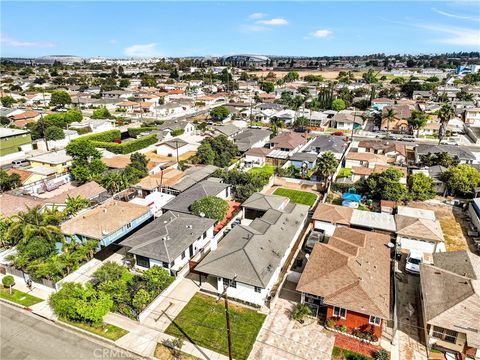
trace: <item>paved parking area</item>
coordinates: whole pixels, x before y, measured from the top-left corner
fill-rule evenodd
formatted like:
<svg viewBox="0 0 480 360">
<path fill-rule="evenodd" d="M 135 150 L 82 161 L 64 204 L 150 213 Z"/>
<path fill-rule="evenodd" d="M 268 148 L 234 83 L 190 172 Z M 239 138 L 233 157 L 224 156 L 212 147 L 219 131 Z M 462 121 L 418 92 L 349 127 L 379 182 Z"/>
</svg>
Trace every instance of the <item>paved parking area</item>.
<svg viewBox="0 0 480 360">
<path fill-rule="evenodd" d="M 298 322 L 290 319 L 290 315 L 297 302 L 279 298 L 266 319 L 260 331 L 249 358 L 251 360 L 300 360 L 304 359 L 313 360 L 324 360 L 331 359 L 331 355 L 333 348 L 335 339 L 333 335 L 326 333 L 323 327 L 319 325 L 317 320 L 313 318 L 306 319 L 303 325 Z"/>
</svg>

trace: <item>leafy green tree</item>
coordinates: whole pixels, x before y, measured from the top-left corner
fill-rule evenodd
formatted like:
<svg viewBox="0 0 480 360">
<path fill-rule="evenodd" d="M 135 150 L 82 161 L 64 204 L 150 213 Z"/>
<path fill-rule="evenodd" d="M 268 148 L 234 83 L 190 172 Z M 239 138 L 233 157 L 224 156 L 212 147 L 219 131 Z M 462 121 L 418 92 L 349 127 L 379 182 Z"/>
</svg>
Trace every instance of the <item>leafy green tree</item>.
<svg viewBox="0 0 480 360">
<path fill-rule="evenodd" d="M 283 79 L 286 82 L 291 82 L 295 81 L 299 79 L 299 73 L 295 71 L 291 71 L 287 73 Z"/>
<path fill-rule="evenodd" d="M 93 119 L 108 119 L 112 117 L 111 113 L 110 113 L 106 107 L 99 107 L 93 111 L 92 116 Z"/>
<path fill-rule="evenodd" d="M 3 192 L 11 190 L 21 186 L 21 180 L 19 175 L 15 173 L 10 174 L 10 175 L 4 170 L 0 169 L 0 192 L 4 193 Z"/>
<path fill-rule="evenodd" d="M 229 109 L 227 107 L 223 106 L 220 106 L 215 108 L 210 111 L 210 115 L 214 121 L 221 121 L 225 119 L 230 113 Z"/>
<path fill-rule="evenodd" d="M 106 174 L 101 180 L 101 185 L 111 193 L 115 194 L 125 189 L 130 185 L 130 181 L 124 172 L 120 171 L 111 171 Z"/>
<path fill-rule="evenodd" d="M 65 135 L 63 129 L 57 126 L 51 126 L 47 128 L 45 132 L 45 138 L 48 140 L 61 140 L 65 138 Z"/>
<path fill-rule="evenodd" d="M 51 95 L 50 106 L 64 106 L 71 103 L 72 101 L 70 96 L 66 91 L 60 90 L 56 90 L 58 91 L 53 91 Z"/>
<path fill-rule="evenodd" d="M 345 101 L 342 99 L 336 99 L 332 101 L 331 108 L 336 111 L 340 111 L 345 109 L 346 107 Z"/>
<path fill-rule="evenodd" d="M 315 75 L 311 74 L 313 75 L 308 75 L 304 76 L 303 80 L 309 82 L 319 82 L 324 81 L 324 77 L 321 75 Z"/>
<path fill-rule="evenodd" d="M 200 216 L 204 216 L 219 221 L 223 220 L 229 208 L 228 202 L 222 199 L 215 196 L 207 196 L 193 202 L 191 206 L 191 210 L 195 215 Z"/>
<path fill-rule="evenodd" d="M 378 81 L 378 79 L 373 69 L 369 69 L 367 72 L 362 75 L 362 77 L 365 82 L 365 83 L 370 84 L 377 83 Z"/>
<path fill-rule="evenodd" d="M 15 282 L 13 276 L 9 275 L 2 277 L 2 285 L 7 288 L 9 288 L 9 292 L 11 296 L 12 293 L 12 287 L 14 286 Z"/>
<path fill-rule="evenodd" d="M 297 321 L 301 321 L 303 320 L 305 316 L 309 316 L 312 315 L 312 311 L 308 305 L 299 303 L 297 305 L 292 313 L 292 318 Z"/>
<path fill-rule="evenodd" d="M 437 114 L 438 118 L 440 121 L 439 135 L 439 140 L 438 144 L 440 144 L 444 137 L 445 137 L 448 123 L 450 119 L 454 118 L 456 115 L 455 111 L 451 104 L 443 104 L 441 108 L 439 109 Z"/>
<path fill-rule="evenodd" d="M 407 194 L 407 187 L 399 182 L 403 174 L 400 170 L 391 168 L 379 173 L 372 174 L 360 184 L 364 191 L 365 192 L 370 194 L 373 198 L 394 201 L 400 201 L 406 198 Z"/>
<path fill-rule="evenodd" d="M 69 124 L 73 122 L 81 122 L 83 119 L 83 115 L 81 111 L 77 109 L 73 108 L 71 109 L 70 109 L 65 113 L 64 114 L 64 122 Z"/>
<path fill-rule="evenodd" d="M 309 119 L 303 116 L 301 116 L 297 118 L 294 123 L 295 128 L 303 132 L 305 131 L 305 130 L 309 125 Z"/>
<path fill-rule="evenodd" d="M 426 125 L 429 119 L 429 115 L 421 111 L 413 110 L 410 116 L 407 121 L 409 125 L 412 130 L 412 133 L 415 129 L 417 132 L 417 136 L 420 129 Z"/>
<path fill-rule="evenodd" d="M 72 174 L 76 180 L 82 183 L 90 180 L 106 171 L 107 167 L 100 159 L 101 158 L 101 154 L 90 141 L 78 139 L 69 143 L 66 148 L 67 154 L 73 157 L 71 169 Z"/>
<path fill-rule="evenodd" d="M 145 270 L 143 274 L 143 278 L 146 284 L 148 291 L 152 293 L 158 293 L 167 288 L 173 281 L 174 277 L 170 275 L 169 271 L 161 267 L 157 266 L 153 266 L 147 270 Z"/>
<path fill-rule="evenodd" d="M 396 84 L 400 85 L 406 82 L 405 78 L 401 77 L 394 77 L 396 78 L 392 79 L 391 84 Z"/>
<path fill-rule="evenodd" d="M 202 164 L 213 165 L 215 161 L 216 155 L 209 142 L 202 142 L 202 144 L 198 147 L 197 152 L 197 156 Z"/>
<path fill-rule="evenodd" d="M 197 156 L 200 161 L 200 163 L 214 165 L 220 167 L 225 167 L 229 166 L 233 158 L 237 156 L 239 151 L 238 146 L 231 141 L 224 135 L 222 135 L 212 138 L 207 138 L 202 140 L 201 144 L 197 150 Z"/>
<path fill-rule="evenodd" d="M 435 184 L 432 178 L 422 173 L 417 173 L 410 176 L 408 183 L 410 196 L 414 200 L 424 201 L 430 199 L 434 198 L 436 194 Z"/>
<path fill-rule="evenodd" d="M 339 164 L 339 162 L 335 157 L 333 153 L 329 151 L 323 153 L 317 161 L 317 172 L 320 178 L 327 178 L 333 175 L 335 172 Z"/>
<path fill-rule="evenodd" d="M 467 195 L 471 195 L 474 191 L 480 184 L 480 173 L 477 169 L 470 165 L 466 164 L 458 164 L 458 165 L 451 167 L 443 173 L 442 178 L 446 185 L 449 190 L 454 193 L 459 193 Z"/>
<path fill-rule="evenodd" d="M 130 81 L 127 79 L 121 79 L 119 82 L 119 87 L 122 88 L 126 88 L 130 85 Z"/>
<path fill-rule="evenodd" d="M 135 293 L 132 302 L 133 307 L 139 312 L 146 308 L 146 307 L 151 301 L 152 300 L 149 292 L 144 289 L 139 289 L 139 291 Z"/>
<path fill-rule="evenodd" d="M 141 80 L 141 86 L 150 87 L 155 87 L 157 86 L 157 82 L 155 78 L 153 76 L 145 75 L 144 75 Z"/>
<path fill-rule="evenodd" d="M 422 166 L 429 166 L 427 167 L 438 165 L 448 168 L 459 164 L 459 160 L 455 156 L 455 158 L 451 156 L 448 152 L 442 152 L 440 153 L 433 153 L 435 154 L 429 153 L 420 155 L 419 159 Z"/>
<path fill-rule="evenodd" d="M 274 83 L 269 81 L 264 81 L 260 83 L 260 89 L 265 92 L 268 93 L 270 93 L 274 91 L 275 87 Z"/>
<path fill-rule="evenodd" d="M 3 106 L 9 108 L 16 102 L 14 98 L 8 95 L 1 97 L 0 100 Z"/>
<path fill-rule="evenodd" d="M 67 282 L 63 284 L 62 288 L 57 292 L 50 295 L 49 303 L 56 315 L 61 318 L 65 318 L 72 321 L 83 322 L 95 325 L 100 325 L 103 321 L 104 316 L 109 312 L 113 305 L 113 302 L 109 295 L 103 292 L 97 292 L 89 282 L 84 286 L 80 283 Z"/>
</svg>

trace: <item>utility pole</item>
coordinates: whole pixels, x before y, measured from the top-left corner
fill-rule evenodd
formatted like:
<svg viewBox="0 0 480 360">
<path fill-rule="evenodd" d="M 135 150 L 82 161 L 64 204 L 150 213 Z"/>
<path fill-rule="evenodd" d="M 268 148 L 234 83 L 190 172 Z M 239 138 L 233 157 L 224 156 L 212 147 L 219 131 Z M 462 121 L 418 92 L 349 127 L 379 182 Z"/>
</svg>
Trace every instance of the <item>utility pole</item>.
<svg viewBox="0 0 480 360">
<path fill-rule="evenodd" d="M 227 333 L 228 347 L 229 360 L 233 360 L 232 353 L 231 329 L 230 322 L 229 314 L 228 301 L 228 296 L 227 292 L 228 286 L 227 286 L 224 281 L 224 290 L 222 294 L 218 297 L 217 303 L 223 295 L 225 300 L 224 302 L 225 306 L 226 326 Z M 231 281 L 236 281 L 237 276 L 236 273 Z"/>
</svg>

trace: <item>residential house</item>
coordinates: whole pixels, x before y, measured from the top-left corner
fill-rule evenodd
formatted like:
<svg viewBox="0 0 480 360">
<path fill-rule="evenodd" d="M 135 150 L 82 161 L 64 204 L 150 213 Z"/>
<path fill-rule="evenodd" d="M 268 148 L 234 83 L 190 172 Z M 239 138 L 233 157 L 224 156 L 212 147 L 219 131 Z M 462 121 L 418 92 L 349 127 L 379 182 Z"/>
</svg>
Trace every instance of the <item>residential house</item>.
<svg viewBox="0 0 480 360">
<path fill-rule="evenodd" d="M 477 108 L 473 108 L 465 109 L 463 116 L 463 118 L 465 125 L 472 127 L 480 127 L 480 107 L 475 107 Z"/>
<path fill-rule="evenodd" d="M 171 137 L 172 132 L 176 130 L 183 130 L 183 133 L 186 134 L 193 135 L 195 131 L 195 127 L 192 122 L 190 122 L 186 120 L 168 120 L 170 121 L 166 121 L 159 127 L 165 134 L 166 132 L 166 137 Z"/>
<path fill-rule="evenodd" d="M 199 145 L 190 143 L 179 138 L 173 138 L 173 139 L 166 141 L 156 145 L 156 151 L 157 155 L 165 156 L 174 158 L 179 157 L 190 152 L 195 153 Z"/>
<path fill-rule="evenodd" d="M 362 117 L 363 113 L 358 111 L 348 110 L 341 110 L 334 115 L 331 121 L 332 125 L 336 128 L 340 130 L 346 130 L 359 129 L 363 126 L 364 121 Z"/>
<path fill-rule="evenodd" d="M 209 178 L 214 174 L 218 167 L 211 165 L 196 165 L 188 168 L 184 170 L 182 178 L 177 182 L 170 185 L 171 193 L 173 194 L 177 194 L 186 190 L 190 188 L 200 182 Z"/>
<path fill-rule="evenodd" d="M 244 155 L 244 163 L 245 163 L 247 167 L 261 167 L 265 165 L 268 154 L 273 151 L 272 150 L 267 148 L 261 147 L 257 147 L 259 148 L 252 148 L 245 152 Z"/>
<path fill-rule="evenodd" d="M 325 312 L 327 319 L 333 319 L 337 326 L 346 326 L 348 334 L 356 330 L 373 333 L 376 337 L 381 338 L 383 323 L 391 318 L 390 297 L 390 275 L 391 267 L 389 243 L 391 238 L 387 235 L 344 227 L 337 228 L 327 244 L 323 243 L 316 243 L 295 290 L 301 292 L 301 302 Z"/>
<path fill-rule="evenodd" d="M 412 99 L 417 100 L 424 100 L 429 101 L 427 100 L 432 100 L 433 96 L 433 92 L 431 91 L 427 91 L 415 90 L 417 91 L 413 91 L 412 98 Z"/>
<path fill-rule="evenodd" d="M 345 168 L 349 168 L 352 169 L 360 167 L 371 169 L 374 169 L 376 165 L 388 165 L 390 160 L 391 163 L 393 159 L 389 159 L 386 155 L 382 154 L 377 154 L 369 152 L 357 152 L 352 150 L 347 153 L 345 160 Z"/>
<path fill-rule="evenodd" d="M 69 129 L 75 130 L 78 129 L 90 129 L 92 134 L 93 133 L 98 133 L 108 131 L 114 129 L 113 121 L 106 119 L 85 119 L 81 122 L 74 122 L 69 125 Z"/>
<path fill-rule="evenodd" d="M 373 99 L 371 103 L 372 108 L 373 108 L 378 111 L 382 111 L 383 109 L 384 108 L 388 106 L 392 106 L 395 104 L 394 100 L 386 98 L 375 98 L 377 99 Z"/>
<path fill-rule="evenodd" d="M 100 203 L 106 200 L 110 197 L 106 189 L 94 181 L 90 181 L 79 186 L 69 189 L 69 190 L 55 196 L 45 199 L 45 203 L 51 206 L 55 206 L 58 210 L 62 211 L 66 207 L 67 201 L 70 198 L 80 197 L 80 198 L 88 200 L 92 205 Z"/>
<path fill-rule="evenodd" d="M 13 129 L 1 127 L 0 130 L 0 156 L 5 156 L 13 154 L 18 156 L 18 153 L 22 153 L 32 150 L 32 141 L 31 136 L 29 131 L 23 130 Z"/>
<path fill-rule="evenodd" d="M 168 211 L 161 216 L 121 242 L 120 245 L 127 248 L 128 253 L 134 255 L 136 267 L 140 269 L 145 269 L 154 266 L 159 266 L 171 271 L 174 274 L 186 266 L 198 253 L 202 253 L 209 247 L 214 235 L 214 228 L 215 220 L 178 212 Z"/>
<path fill-rule="evenodd" d="M 420 158 L 422 155 L 443 153 L 444 152 L 449 153 L 449 155 L 458 160 L 462 163 L 467 164 L 477 164 L 478 161 L 475 155 L 468 149 L 463 147 L 452 145 L 423 144 L 418 144 L 415 148 L 415 160 L 417 164 L 420 163 Z"/>
<path fill-rule="evenodd" d="M 32 123 L 38 121 L 41 117 L 41 113 L 37 111 L 30 110 L 11 116 L 10 118 L 13 122 L 16 127 L 20 128 L 24 128 L 26 124 Z"/>
<path fill-rule="evenodd" d="M 5 192 L 5 193 L 0 194 L 0 213 L 3 217 L 7 218 L 17 214 L 22 211 L 23 212 L 27 212 L 29 209 L 37 207 L 43 207 L 44 203 L 41 199 L 35 198 L 31 196 L 25 195 L 20 196 L 15 194 Z"/>
<path fill-rule="evenodd" d="M 291 131 L 286 131 L 280 133 L 276 136 L 271 139 L 268 145 L 270 149 L 279 150 L 279 151 L 287 153 L 289 156 L 298 151 L 307 143 L 306 135 L 299 133 Z"/>
<path fill-rule="evenodd" d="M 319 157 L 326 152 L 332 152 L 337 160 L 339 160 L 342 158 L 347 146 L 347 144 L 344 137 L 339 136 L 327 135 L 322 135 L 316 137 L 313 141 L 309 143 L 303 151 L 304 152 L 317 154 L 318 158 Z"/>
<path fill-rule="evenodd" d="M 139 190 L 139 195 L 145 197 L 150 194 L 158 191 L 163 193 L 170 194 L 177 194 L 171 187 L 179 182 L 184 176 L 184 172 L 177 169 L 169 168 L 156 173 L 149 175 L 140 180 L 134 187 Z"/>
<path fill-rule="evenodd" d="M 254 129 L 250 128 L 246 129 L 233 137 L 232 139 L 234 143 L 238 146 L 240 152 L 245 152 L 253 148 L 259 148 L 263 147 L 267 144 L 270 139 L 271 131 L 266 129 Z"/>
<path fill-rule="evenodd" d="M 122 201 L 110 200 L 94 208 L 83 211 L 79 213 L 73 218 L 64 222 L 61 226 L 61 230 L 67 237 L 71 237 L 76 241 L 84 241 L 90 239 L 99 240 L 99 250 L 121 239 L 152 218 L 153 214 L 148 207 Z"/>
<path fill-rule="evenodd" d="M 276 210 L 283 211 L 289 203 L 289 199 L 285 197 L 276 195 L 272 195 L 259 193 L 254 193 L 247 199 L 242 203 L 243 214 L 243 218 L 246 219 L 254 220 L 263 216 L 268 210 L 272 209 Z"/>
<path fill-rule="evenodd" d="M 382 113 L 381 130 L 385 130 L 395 132 L 405 132 L 409 129 L 408 120 L 411 114 L 411 110 L 409 105 L 394 105 L 388 106 L 383 108 Z M 385 115 L 389 109 L 393 109 L 395 113 L 394 119 L 388 120 Z"/>
<path fill-rule="evenodd" d="M 433 253 L 433 264 L 424 263 L 420 265 L 421 310 L 427 347 L 454 353 L 463 359 L 480 359 L 480 257 L 467 250 L 441 253 Z"/>
<path fill-rule="evenodd" d="M 208 196 L 215 196 L 225 200 L 231 197 L 231 185 L 212 180 L 213 179 L 208 179 L 197 183 L 186 190 L 177 195 L 175 199 L 174 199 L 164 206 L 163 211 L 172 211 L 184 213 L 191 213 L 190 206 L 196 201 Z"/>
<path fill-rule="evenodd" d="M 72 157 L 66 153 L 66 150 L 61 150 L 59 151 L 55 151 L 32 157 L 28 158 L 33 169 L 28 169 L 31 171 L 36 169 L 34 168 L 46 168 L 50 170 L 54 170 L 54 173 L 61 174 L 67 172 L 72 162 Z"/>
<path fill-rule="evenodd" d="M 223 135 L 230 139 L 232 139 L 243 131 L 244 130 L 232 124 L 226 124 L 224 125 L 217 125 L 213 126 L 214 136 Z"/>
<path fill-rule="evenodd" d="M 317 160 L 317 154 L 315 154 L 304 152 L 297 152 L 292 155 L 289 158 L 290 161 L 292 166 L 298 169 L 299 168 L 303 168 L 301 167 L 306 166 L 307 169 L 311 169 L 315 168 Z"/>
<path fill-rule="evenodd" d="M 399 165 L 406 164 L 407 152 L 405 144 L 399 142 L 386 140 L 374 139 L 376 140 L 362 140 L 358 142 L 357 148 L 359 153 L 363 152 L 368 153 L 379 154 L 387 156 L 389 163 L 393 163 Z"/>
<path fill-rule="evenodd" d="M 237 300 L 258 306 L 267 305 L 271 290 L 278 280 L 287 263 L 286 262 L 303 229 L 308 213 L 308 206 L 304 205 L 289 203 L 283 210 L 269 209 L 262 216 L 255 219 L 248 225 L 237 225 L 219 242 L 218 247 L 213 249 L 199 264 L 194 270 L 205 275 L 208 283 L 212 286 L 215 293 L 221 294 L 226 290 L 228 296 Z"/>
</svg>

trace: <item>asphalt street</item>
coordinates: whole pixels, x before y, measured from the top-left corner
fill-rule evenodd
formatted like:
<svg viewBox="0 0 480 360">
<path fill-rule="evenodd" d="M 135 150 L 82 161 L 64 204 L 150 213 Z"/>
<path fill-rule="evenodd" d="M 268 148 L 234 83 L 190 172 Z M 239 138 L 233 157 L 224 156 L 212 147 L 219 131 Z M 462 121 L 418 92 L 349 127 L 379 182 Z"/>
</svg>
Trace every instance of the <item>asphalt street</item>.
<svg viewBox="0 0 480 360">
<path fill-rule="evenodd" d="M 58 360 L 101 359 L 136 359 L 131 354 L 113 346 L 106 344 L 73 331 L 31 314 L 23 310 L 0 304 L 0 360 Z"/>
</svg>

